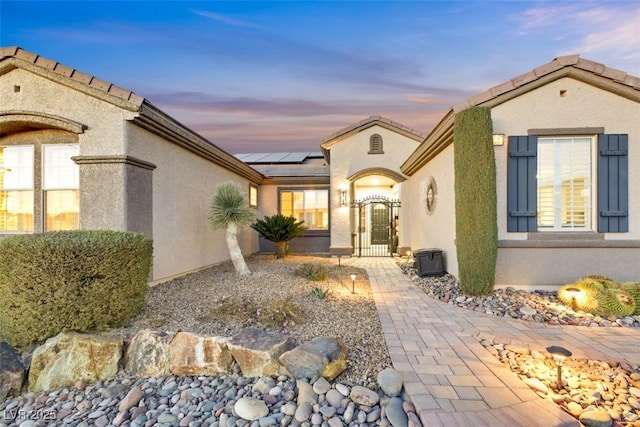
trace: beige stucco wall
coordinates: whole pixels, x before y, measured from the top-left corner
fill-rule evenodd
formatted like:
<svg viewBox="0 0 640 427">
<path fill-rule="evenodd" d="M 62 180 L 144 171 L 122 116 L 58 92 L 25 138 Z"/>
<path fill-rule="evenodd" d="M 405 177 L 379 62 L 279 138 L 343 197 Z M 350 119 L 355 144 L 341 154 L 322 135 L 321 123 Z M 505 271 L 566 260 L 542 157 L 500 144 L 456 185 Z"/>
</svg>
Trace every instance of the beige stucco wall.
<svg viewBox="0 0 640 427">
<path fill-rule="evenodd" d="M 87 128 L 78 135 L 80 157 L 93 156 L 132 156 L 157 165 L 153 171 L 118 162 L 80 165 L 80 215 L 81 227 L 142 231 L 151 230 L 154 241 L 154 262 L 152 279 L 157 280 L 180 274 L 225 260 L 229 258 L 223 231 L 212 231 L 207 219 L 209 204 L 218 183 L 233 180 L 248 192 L 248 181 L 231 172 L 138 127 L 129 122 L 137 113 L 123 109 L 68 86 L 55 82 L 21 69 L 15 69 L 0 76 L 0 111 L 12 111 L 48 114 L 83 124 Z M 258 247 L 257 233 L 248 229 L 240 233 L 239 240 L 244 254 L 255 253 Z M 153 200 L 152 224 L 145 224 L 147 211 L 141 205 L 132 210 L 131 206 L 138 198 L 137 190 L 144 200 Z M 133 181 L 146 180 L 151 173 L 152 193 L 149 199 L 145 189 Z"/>
<path fill-rule="evenodd" d="M 350 190 L 351 184 L 347 178 L 360 171 L 371 168 L 385 168 L 401 174 L 400 166 L 419 144 L 414 140 L 380 126 L 375 125 L 336 143 L 330 147 L 330 177 L 331 187 L 330 196 L 331 214 L 330 218 L 331 224 L 331 248 L 346 248 L 351 247 L 351 222 L 350 207 L 340 207 L 340 189 Z M 370 146 L 370 136 L 377 133 L 383 137 L 383 154 L 368 154 Z M 353 199 L 353 194 L 348 194 L 349 199 Z"/>
<path fill-rule="evenodd" d="M 87 129 L 79 136 L 80 148 L 80 155 L 119 155 L 124 154 L 125 127 L 124 121 L 134 116 L 133 112 L 124 110 L 102 100 L 89 96 L 84 93 L 69 87 L 44 78 L 22 69 L 15 69 L 0 76 L 0 111 L 23 111 L 36 112 L 54 115 L 86 125 Z M 16 86 L 20 87 L 19 93 L 13 90 Z"/>
<path fill-rule="evenodd" d="M 249 181 L 182 148 L 132 124 L 127 125 L 127 154 L 156 165 L 152 173 L 153 187 L 153 222 L 154 256 L 153 279 L 158 280 L 229 259 L 224 230 L 213 230 L 208 221 L 209 205 L 219 183 L 230 181 L 237 183 L 245 193 L 248 193 Z M 238 238 L 243 254 L 250 254 L 258 251 L 258 238 L 256 232 L 249 228 L 240 232 Z"/>
<path fill-rule="evenodd" d="M 493 108 L 492 113 L 494 133 L 508 135 L 527 135 L 527 129 L 556 128 L 604 127 L 605 134 L 625 133 L 629 135 L 629 233 L 604 233 L 603 239 L 610 244 L 594 242 L 598 246 L 591 249 L 577 248 L 499 248 L 496 278 L 497 285 L 555 285 L 571 282 L 581 275 L 592 274 L 604 274 L 619 280 L 640 280 L 640 249 L 617 247 L 612 241 L 640 240 L 640 194 L 634 185 L 640 182 L 640 104 L 570 78 L 563 78 Z M 497 175 L 499 241 L 528 240 L 528 233 L 507 233 L 507 145 L 495 147 Z M 593 231 L 598 228 L 595 208 L 592 219 Z M 595 143 L 593 149 L 594 163 L 598 157 Z M 592 198 L 597 201 L 596 187 L 594 183 Z"/>
<path fill-rule="evenodd" d="M 402 184 L 401 189 L 402 206 L 400 220 L 400 231 L 399 246 L 404 247 L 409 247 L 413 250 L 424 248 L 437 248 L 442 249 L 445 262 L 445 267 L 448 272 L 454 275 L 458 275 L 458 269 L 455 242 L 455 216 L 454 163 L 453 145 L 449 145 L 437 156 Z M 437 190 L 435 205 L 431 213 L 427 211 L 426 202 L 427 187 L 432 177 L 435 181 Z"/>
</svg>

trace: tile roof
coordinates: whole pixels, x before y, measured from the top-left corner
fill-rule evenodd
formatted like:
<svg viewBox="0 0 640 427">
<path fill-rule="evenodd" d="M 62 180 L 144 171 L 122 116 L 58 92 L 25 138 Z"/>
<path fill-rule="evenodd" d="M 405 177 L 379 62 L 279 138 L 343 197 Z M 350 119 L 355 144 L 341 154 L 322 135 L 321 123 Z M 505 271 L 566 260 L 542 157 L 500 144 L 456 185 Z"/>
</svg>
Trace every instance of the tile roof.
<svg viewBox="0 0 640 427">
<path fill-rule="evenodd" d="M 111 83 L 69 67 L 53 60 L 48 59 L 34 53 L 29 52 L 17 46 L 10 47 L 0 47 L 0 61 L 10 58 L 15 58 L 33 64 L 51 71 L 59 75 L 89 86 L 103 92 L 134 104 L 140 106 L 145 99 L 129 90 L 117 86 Z"/>
<path fill-rule="evenodd" d="M 526 73 L 522 74 L 471 97 L 460 103 L 453 106 L 453 110 L 457 112 L 470 107 L 479 105 L 493 100 L 500 96 L 524 87 L 546 76 L 564 69 L 572 69 L 588 73 L 595 77 L 599 76 L 628 87 L 635 90 L 640 90 L 640 77 L 630 75 L 623 71 L 608 67 L 603 64 L 582 58 L 578 54 L 557 57 L 550 62 L 537 67 Z"/>
</svg>

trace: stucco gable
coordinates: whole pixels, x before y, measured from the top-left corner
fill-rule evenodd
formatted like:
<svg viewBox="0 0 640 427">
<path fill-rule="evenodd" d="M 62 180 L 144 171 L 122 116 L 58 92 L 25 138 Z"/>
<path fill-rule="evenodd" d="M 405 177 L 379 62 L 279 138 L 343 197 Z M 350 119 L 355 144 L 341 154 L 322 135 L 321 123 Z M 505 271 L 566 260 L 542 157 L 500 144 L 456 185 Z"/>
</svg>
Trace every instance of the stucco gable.
<svg viewBox="0 0 640 427">
<path fill-rule="evenodd" d="M 582 58 L 578 55 L 569 55 L 555 58 L 550 62 L 537 67 L 526 73 L 522 74 L 471 97 L 453 106 L 435 127 L 426 137 L 422 143 L 403 164 L 401 169 L 404 174 L 411 175 L 415 173 L 446 147 L 453 142 L 453 126 L 456 113 L 473 106 L 494 107 L 557 80 L 567 77 L 574 79 L 636 102 L 640 104 L 640 78 L 597 62 Z"/>
<path fill-rule="evenodd" d="M 376 116 L 371 116 L 361 121 L 348 126 L 330 135 L 322 140 L 320 145 L 326 160 L 329 162 L 330 157 L 329 152 L 332 146 L 356 134 L 374 126 L 378 126 L 399 134 L 418 142 L 422 142 L 427 134 L 382 116 Z"/>
<path fill-rule="evenodd" d="M 136 125 L 149 131 L 208 160 L 256 183 L 261 183 L 264 177 L 249 166 L 174 119 L 153 105 L 149 101 L 129 90 L 117 86 L 111 83 L 26 50 L 16 46 L 11 47 L 0 47 L 0 77 L 16 69 L 20 69 L 80 92 L 136 114 L 132 121 Z M 12 115 L 11 120 L 16 121 L 15 117 L 28 115 L 33 112 L 22 112 L 10 111 Z M 6 119 L 8 112 L 4 111 Z"/>
</svg>

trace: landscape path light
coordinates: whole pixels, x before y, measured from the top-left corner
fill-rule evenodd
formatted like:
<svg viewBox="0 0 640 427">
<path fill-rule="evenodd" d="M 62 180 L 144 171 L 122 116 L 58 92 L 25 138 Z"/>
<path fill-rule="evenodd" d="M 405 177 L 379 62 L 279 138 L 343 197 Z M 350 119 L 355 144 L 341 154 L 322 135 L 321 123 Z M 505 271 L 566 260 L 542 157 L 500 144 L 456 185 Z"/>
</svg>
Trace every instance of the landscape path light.
<svg viewBox="0 0 640 427">
<path fill-rule="evenodd" d="M 355 281 L 357 276 L 355 274 L 351 274 L 350 277 L 352 281 L 352 294 L 355 294 Z"/>
<path fill-rule="evenodd" d="M 557 373 L 558 389 L 561 389 L 563 384 L 562 379 L 562 367 L 566 358 L 571 356 L 572 352 L 563 347 L 559 346 L 550 346 L 545 349 L 552 355 L 557 367 Z"/>
</svg>

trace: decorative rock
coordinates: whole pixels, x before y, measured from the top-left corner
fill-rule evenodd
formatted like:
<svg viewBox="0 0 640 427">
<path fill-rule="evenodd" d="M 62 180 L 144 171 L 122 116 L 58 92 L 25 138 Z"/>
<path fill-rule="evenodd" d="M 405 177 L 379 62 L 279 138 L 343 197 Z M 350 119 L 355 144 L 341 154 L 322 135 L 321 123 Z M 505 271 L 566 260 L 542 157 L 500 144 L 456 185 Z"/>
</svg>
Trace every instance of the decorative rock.
<svg viewBox="0 0 640 427">
<path fill-rule="evenodd" d="M 583 410 L 582 406 L 575 402 L 570 402 L 567 404 L 567 408 L 573 417 L 579 418 L 583 411 Z"/>
<path fill-rule="evenodd" d="M 528 306 L 524 306 L 519 309 L 520 313 L 521 313 L 526 316 L 532 316 L 538 313 L 537 310 L 534 309 Z"/>
<path fill-rule="evenodd" d="M 408 427 L 408 419 L 407 415 L 404 411 L 402 405 L 402 400 L 397 397 L 392 397 L 385 408 L 385 413 L 387 418 L 393 427 Z"/>
<path fill-rule="evenodd" d="M 268 394 L 269 392 L 276 384 L 274 379 L 270 377 L 261 377 L 252 387 L 252 392 L 257 392 L 263 394 Z"/>
<path fill-rule="evenodd" d="M 294 416 L 295 420 L 301 423 L 307 421 L 310 417 L 313 411 L 311 403 L 307 402 L 305 402 L 300 405 L 297 408 Z"/>
<path fill-rule="evenodd" d="M 387 368 L 378 373 L 377 378 L 377 382 L 381 389 L 386 395 L 391 397 L 395 397 L 399 395 L 403 385 L 403 380 L 399 373 L 393 369 Z"/>
<path fill-rule="evenodd" d="M 0 401 L 4 400 L 8 397 L 16 396 L 20 394 L 24 382 L 25 374 L 25 368 L 20 359 L 20 356 L 16 349 L 15 349 L 6 342 L 0 342 Z"/>
<path fill-rule="evenodd" d="M 343 417 L 345 421 L 345 423 L 350 424 L 355 414 L 355 405 L 353 402 L 349 402 L 347 406 L 343 415 Z"/>
<path fill-rule="evenodd" d="M 282 406 L 281 411 L 283 413 L 286 415 L 290 416 L 294 416 L 297 407 L 294 403 L 290 402 L 288 402 Z"/>
<path fill-rule="evenodd" d="M 298 384 L 298 394 L 297 401 L 298 405 L 306 403 L 314 404 L 318 402 L 318 395 L 314 392 L 312 387 L 309 383 L 302 381 L 298 381 L 297 386 Z"/>
<path fill-rule="evenodd" d="M 257 329 L 250 328 L 242 331 L 234 337 L 227 344 L 235 360 L 237 361 L 244 376 L 249 377 L 255 377 L 277 375 L 281 373 L 285 373 L 277 359 L 285 352 L 290 350 L 294 347 L 294 343 L 292 339 L 273 332 L 264 331 Z"/>
<path fill-rule="evenodd" d="M 118 366 L 122 355 L 123 341 L 119 336 L 104 334 L 83 334 L 75 332 L 63 332 L 55 337 L 49 339 L 34 351 L 29 373 L 28 390 L 34 392 L 48 390 L 59 387 L 71 386 L 80 379 L 91 382 L 115 376 L 118 371 Z"/>
<path fill-rule="evenodd" d="M 526 378 L 522 381 L 526 384 L 532 389 L 535 391 L 540 392 L 545 394 L 548 392 L 548 388 L 543 382 L 536 378 Z"/>
<path fill-rule="evenodd" d="M 335 408 L 339 408 L 341 407 L 341 403 L 344 397 L 342 394 L 335 389 L 332 389 L 327 392 L 325 397 L 327 402 L 333 407 Z"/>
<path fill-rule="evenodd" d="M 342 427 L 343 425 L 342 421 L 337 417 L 335 416 L 328 420 L 329 427 Z"/>
<path fill-rule="evenodd" d="M 265 403 L 261 400 L 251 397 L 242 397 L 234 404 L 234 409 L 238 416 L 246 420 L 251 421 L 257 420 L 268 415 L 269 414 L 269 410 Z"/>
<path fill-rule="evenodd" d="M 357 404 L 362 405 L 369 406 L 373 406 L 377 404 L 379 400 L 379 397 L 377 393 L 367 388 L 360 386 L 354 386 L 351 390 L 350 399 Z"/>
<path fill-rule="evenodd" d="M 603 411 L 595 410 L 586 410 L 580 415 L 579 420 L 584 426 L 589 427 L 610 427 L 612 424 L 612 420 L 608 413 Z"/>
<path fill-rule="evenodd" d="M 348 397 L 350 392 L 349 388 L 341 383 L 336 383 L 335 386 L 336 390 L 338 390 L 344 397 Z"/>
<path fill-rule="evenodd" d="M 172 374 L 177 375 L 210 375 L 220 373 L 230 373 L 232 370 L 233 358 L 227 347 L 228 338 L 218 337 L 208 337 L 186 332 L 179 332 L 174 337 L 169 346 L 169 369 Z"/>
<path fill-rule="evenodd" d="M 145 377 L 165 376 L 169 374 L 169 346 L 174 336 L 173 334 L 148 330 L 142 330 L 135 334 L 127 348 L 124 359 L 124 363 L 125 371 L 134 376 Z"/>
<path fill-rule="evenodd" d="M 280 363 L 296 378 L 300 379 L 305 378 L 312 380 L 317 378 L 321 375 L 329 380 L 333 380 L 338 375 L 346 369 L 346 359 L 348 352 L 348 348 L 339 340 L 335 338 L 326 337 L 314 339 L 291 350 L 282 354 L 279 358 Z"/>
<path fill-rule="evenodd" d="M 176 417 L 172 414 L 167 412 L 164 412 L 158 416 L 157 421 L 160 423 L 175 423 L 178 421 Z"/>
<path fill-rule="evenodd" d="M 120 403 L 118 408 L 120 412 L 126 412 L 131 408 L 137 405 L 144 395 L 144 394 L 140 388 L 136 386 L 129 391 L 125 397 Z"/>
<path fill-rule="evenodd" d="M 313 391 L 318 394 L 325 394 L 331 389 L 331 385 L 327 380 L 322 377 L 321 377 L 313 383 Z"/>
</svg>

